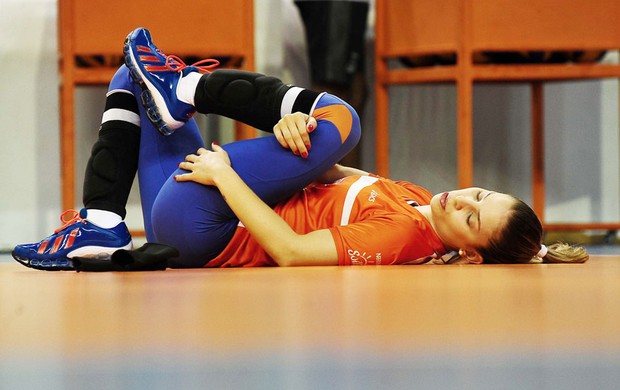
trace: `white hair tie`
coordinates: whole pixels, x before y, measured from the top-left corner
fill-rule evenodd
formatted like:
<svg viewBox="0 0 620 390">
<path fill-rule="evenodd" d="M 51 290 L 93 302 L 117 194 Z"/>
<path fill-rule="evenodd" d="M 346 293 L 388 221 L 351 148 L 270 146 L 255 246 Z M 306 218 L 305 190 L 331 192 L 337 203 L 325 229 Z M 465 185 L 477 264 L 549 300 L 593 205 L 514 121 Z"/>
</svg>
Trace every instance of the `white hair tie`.
<svg viewBox="0 0 620 390">
<path fill-rule="evenodd" d="M 541 244 L 541 248 L 538 253 L 537 253 L 535 257 L 542 259 L 545 257 L 548 251 L 547 247 L 543 244 Z"/>
</svg>

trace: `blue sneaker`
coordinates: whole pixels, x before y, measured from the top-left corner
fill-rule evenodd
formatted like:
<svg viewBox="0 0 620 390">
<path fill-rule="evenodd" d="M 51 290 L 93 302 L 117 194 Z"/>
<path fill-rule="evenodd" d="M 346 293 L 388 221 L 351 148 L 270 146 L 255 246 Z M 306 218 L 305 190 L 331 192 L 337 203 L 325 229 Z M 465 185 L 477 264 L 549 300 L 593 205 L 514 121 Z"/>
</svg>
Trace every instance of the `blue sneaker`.
<svg viewBox="0 0 620 390">
<path fill-rule="evenodd" d="M 219 65 L 219 61 L 211 59 L 202 60 L 189 66 L 184 63 L 179 57 L 165 54 L 153 44 L 149 31 L 143 28 L 138 28 L 130 33 L 126 39 L 124 45 L 125 62 L 130 71 L 131 78 L 142 87 L 141 101 L 151 122 L 164 135 L 169 135 L 182 126 L 195 114 L 195 107 L 191 105 L 178 100 L 176 94 L 176 88 L 180 78 L 192 72 L 210 73 L 211 69 Z"/>
<path fill-rule="evenodd" d="M 67 210 L 61 216 L 61 221 L 65 224 L 48 237 L 37 243 L 17 245 L 12 252 L 12 256 L 23 265 L 27 267 L 42 270 L 74 270 L 72 257 L 93 257 L 108 258 L 115 250 L 132 248 L 132 239 L 125 223 L 123 222 L 111 229 L 100 228 L 86 220 L 86 209 L 82 209 L 79 214 L 76 210 Z M 69 221 L 65 221 L 63 217 L 69 213 L 74 213 Z"/>
</svg>

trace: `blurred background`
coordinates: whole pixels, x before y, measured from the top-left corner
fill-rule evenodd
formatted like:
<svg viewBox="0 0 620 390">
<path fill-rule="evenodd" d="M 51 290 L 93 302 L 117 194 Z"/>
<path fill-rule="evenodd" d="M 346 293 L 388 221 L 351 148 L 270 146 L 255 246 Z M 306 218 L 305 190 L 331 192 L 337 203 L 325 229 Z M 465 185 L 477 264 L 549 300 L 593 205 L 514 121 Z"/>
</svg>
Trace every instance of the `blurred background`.
<svg viewBox="0 0 620 390">
<path fill-rule="evenodd" d="M 0 0 L 0 118 L 1 122 L 0 163 L 2 174 L 0 189 L 0 249 L 5 252 L 18 243 L 37 241 L 58 227 L 61 208 L 59 133 L 58 13 L 56 0 Z M 547 222 L 617 222 L 620 218 L 619 191 L 618 80 L 548 83 L 545 87 L 545 124 L 547 196 L 546 211 Z M 390 91 L 391 177 L 419 183 L 434 192 L 456 188 L 456 89 L 454 85 L 393 86 Z M 474 144 L 475 152 L 474 168 L 476 185 L 514 194 L 531 203 L 530 121 L 529 86 L 517 84 L 485 85 L 475 86 Z M 256 71 L 280 77 L 286 82 L 304 86 L 310 85 L 303 26 L 298 11 L 291 0 L 255 0 L 255 47 Z M 77 94 L 77 204 L 80 208 L 82 174 L 101 118 L 106 87 L 79 87 Z M 373 75 L 374 15 L 371 2 L 367 33 L 365 38 L 368 97 L 363 114 L 363 136 L 361 168 L 372 171 L 375 167 L 374 150 Z M 201 118 L 206 137 L 217 136 L 225 142 L 231 139 L 230 125 Z M 138 195 L 134 193 L 129 206 L 128 223 L 132 229 L 141 229 L 142 223 Z M 602 61 L 617 62 L 617 53 L 609 52 Z M 167 53 L 174 54 L 174 47 L 161 47 Z M 171 30 L 183 27 L 171 21 Z"/>
</svg>

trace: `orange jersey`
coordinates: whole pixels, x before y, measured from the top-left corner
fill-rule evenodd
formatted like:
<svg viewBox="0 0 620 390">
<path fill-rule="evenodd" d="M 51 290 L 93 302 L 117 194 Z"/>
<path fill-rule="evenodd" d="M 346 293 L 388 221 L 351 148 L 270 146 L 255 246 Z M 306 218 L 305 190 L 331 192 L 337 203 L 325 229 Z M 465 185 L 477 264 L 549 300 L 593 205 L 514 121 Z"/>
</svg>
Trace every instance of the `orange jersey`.
<svg viewBox="0 0 620 390">
<path fill-rule="evenodd" d="M 340 265 L 377 265 L 406 264 L 421 259 L 433 256 L 441 256 L 447 252 L 428 221 L 411 204 L 428 205 L 432 196 L 426 189 L 407 182 L 399 182 L 373 176 L 351 176 L 330 184 L 312 184 L 289 199 L 275 206 L 274 210 L 298 233 L 302 234 L 321 229 L 329 229 L 335 241 Z M 278 266 L 254 239 L 246 229 L 240 224 L 230 242 L 220 255 L 207 263 L 204 267 L 235 267 Z"/>
</svg>

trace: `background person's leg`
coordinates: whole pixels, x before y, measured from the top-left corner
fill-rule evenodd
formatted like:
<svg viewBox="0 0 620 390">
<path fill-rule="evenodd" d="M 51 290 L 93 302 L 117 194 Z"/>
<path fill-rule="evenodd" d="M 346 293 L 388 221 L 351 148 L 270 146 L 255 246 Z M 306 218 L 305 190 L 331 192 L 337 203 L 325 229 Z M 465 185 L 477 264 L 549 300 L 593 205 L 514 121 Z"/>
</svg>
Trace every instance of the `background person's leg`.
<svg viewBox="0 0 620 390">
<path fill-rule="evenodd" d="M 314 0 L 310 1 L 296 0 L 295 3 L 303 22 L 305 32 L 308 60 L 310 69 L 311 89 L 324 91 L 338 96 L 346 101 L 362 116 L 367 94 L 364 66 L 365 58 L 365 37 L 369 8 L 369 1 L 320 1 Z M 340 162 L 345 165 L 359 167 L 361 163 L 361 139 L 357 146 Z"/>
</svg>

